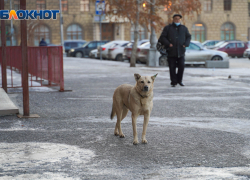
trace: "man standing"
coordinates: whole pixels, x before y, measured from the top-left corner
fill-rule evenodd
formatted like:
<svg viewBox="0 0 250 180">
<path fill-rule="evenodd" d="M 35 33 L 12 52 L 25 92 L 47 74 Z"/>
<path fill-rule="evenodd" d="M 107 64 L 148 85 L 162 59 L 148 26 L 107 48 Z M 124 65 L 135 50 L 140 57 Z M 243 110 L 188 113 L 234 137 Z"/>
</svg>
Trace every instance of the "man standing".
<svg viewBox="0 0 250 180">
<path fill-rule="evenodd" d="M 44 39 L 43 37 L 39 44 L 39 46 L 47 46 L 47 44 L 45 40 Z"/>
<path fill-rule="evenodd" d="M 172 87 L 174 87 L 178 84 L 182 86 L 184 86 L 183 81 L 182 83 L 184 69 L 185 65 L 185 51 L 186 51 L 185 47 L 188 47 L 190 43 L 191 37 L 190 32 L 189 34 L 188 28 L 180 23 L 182 17 L 183 16 L 179 14 L 175 14 L 173 17 L 173 23 L 165 27 L 160 37 L 160 41 L 167 49 L 168 47 L 168 60 L 170 75 L 171 83 Z M 176 74 L 176 67 L 178 67 L 178 71 Z"/>
</svg>

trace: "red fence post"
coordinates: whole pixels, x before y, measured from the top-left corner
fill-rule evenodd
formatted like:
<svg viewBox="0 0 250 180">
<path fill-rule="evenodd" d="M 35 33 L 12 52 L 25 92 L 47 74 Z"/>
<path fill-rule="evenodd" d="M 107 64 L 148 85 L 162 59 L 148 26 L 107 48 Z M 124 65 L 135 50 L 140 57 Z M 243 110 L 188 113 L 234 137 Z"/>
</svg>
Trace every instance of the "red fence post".
<svg viewBox="0 0 250 180">
<path fill-rule="evenodd" d="M 24 116 L 28 116 L 30 115 L 29 108 L 29 94 L 28 69 L 28 64 L 27 47 L 27 21 L 25 20 L 21 20 L 21 39 L 22 57 L 22 78 L 23 96 L 23 114 Z M 20 9 L 26 10 L 26 0 L 20 0 Z"/>
<path fill-rule="evenodd" d="M 63 61 L 63 49 L 61 45 L 59 48 L 59 53 L 60 61 L 59 65 L 60 63 L 60 91 L 63 92 L 64 90 L 64 76 Z"/>
<path fill-rule="evenodd" d="M 1 20 L 1 35 L 2 51 L 2 66 L 1 64 L 2 70 L 2 86 L 6 93 L 7 93 L 7 69 L 6 71 L 7 66 L 6 51 L 6 39 L 5 24 L 5 20 Z M 0 2 L 0 9 L 3 10 L 4 10 L 4 1 L 2 0 Z"/>
</svg>

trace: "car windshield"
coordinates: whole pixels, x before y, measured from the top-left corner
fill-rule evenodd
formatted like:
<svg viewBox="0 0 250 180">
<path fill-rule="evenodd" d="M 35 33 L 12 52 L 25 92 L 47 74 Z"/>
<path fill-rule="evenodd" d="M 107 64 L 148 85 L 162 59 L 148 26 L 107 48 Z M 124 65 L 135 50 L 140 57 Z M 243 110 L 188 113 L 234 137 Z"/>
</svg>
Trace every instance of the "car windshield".
<svg viewBox="0 0 250 180">
<path fill-rule="evenodd" d="M 127 48 L 128 47 L 133 45 L 133 42 L 131 42 L 127 44 Z"/>
<path fill-rule="evenodd" d="M 90 42 L 86 42 L 86 43 L 82 45 L 82 47 L 86 47 Z"/>
<path fill-rule="evenodd" d="M 139 46 L 142 47 L 150 47 L 150 42 L 147 42 L 141 45 Z"/>
<path fill-rule="evenodd" d="M 225 43 L 225 41 L 221 41 L 217 43 L 216 42 L 215 47 L 219 47 L 221 45 Z"/>
<path fill-rule="evenodd" d="M 215 47 L 221 48 L 227 45 L 228 43 L 229 42 L 225 42 L 223 43 L 218 46 Z"/>
</svg>

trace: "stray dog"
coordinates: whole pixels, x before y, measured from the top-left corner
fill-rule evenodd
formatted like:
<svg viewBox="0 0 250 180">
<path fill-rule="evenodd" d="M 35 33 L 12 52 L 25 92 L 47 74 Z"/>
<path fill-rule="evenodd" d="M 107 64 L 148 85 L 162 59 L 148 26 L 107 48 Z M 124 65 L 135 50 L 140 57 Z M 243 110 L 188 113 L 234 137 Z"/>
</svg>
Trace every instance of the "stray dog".
<svg viewBox="0 0 250 180">
<path fill-rule="evenodd" d="M 146 132 L 149 119 L 153 106 L 153 93 L 154 81 L 157 75 L 151 76 L 142 76 L 138 74 L 134 74 L 135 79 L 137 84 L 134 86 L 127 84 L 120 85 L 114 92 L 112 110 L 110 118 L 113 119 L 116 114 L 117 120 L 114 132 L 116 136 L 120 135 L 120 138 L 124 138 L 125 136 L 122 131 L 121 126 L 121 122 L 126 116 L 129 109 L 132 113 L 132 118 L 133 134 L 134 138 L 133 143 L 134 145 L 138 144 L 138 140 L 136 124 L 137 118 L 140 115 L 144 115 L 144 119 L 142 137 L 142 143 L 147 144 L 146 136 Z"/>
</svg>

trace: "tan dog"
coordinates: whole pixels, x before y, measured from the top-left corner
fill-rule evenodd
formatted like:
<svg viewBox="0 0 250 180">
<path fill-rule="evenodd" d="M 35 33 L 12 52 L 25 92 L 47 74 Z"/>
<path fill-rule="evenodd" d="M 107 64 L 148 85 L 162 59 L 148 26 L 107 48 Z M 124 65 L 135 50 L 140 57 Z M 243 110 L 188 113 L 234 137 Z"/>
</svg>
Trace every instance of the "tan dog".
<svg viewBox="0 0 250 180">
<path fill-rule="evenodd" d="M 137 84 L 134 86 L 127 84 L 120 85 L 114 92 L 113 98 L 113 102 L 111 116 L 111 120 L 117 114 L 117 121 L 114 132 L 116 136 L 120 135 L 120 139 L 125 137 L 122 131 L 121 126 L 121 122 L 126 116 L 129 109 L 132 113 L 132 117 L 133 135 L 134 137 L 133 144 L 138 144 L 138 140 L 136 124 L 137 118 L 140 115 L 144 115 L 144 119 L 142 137 L 142 143 L 147 143 L 146 136 L 146 131 L 149 119 L 153 106 L 153 93 L 154 81 L 157 75 L 151 76 L 142 76 L 138 74 L 134 74 L 135 79 Z"/>
</svg>

